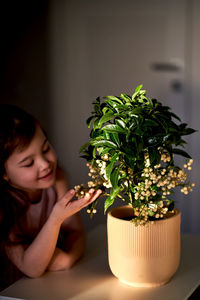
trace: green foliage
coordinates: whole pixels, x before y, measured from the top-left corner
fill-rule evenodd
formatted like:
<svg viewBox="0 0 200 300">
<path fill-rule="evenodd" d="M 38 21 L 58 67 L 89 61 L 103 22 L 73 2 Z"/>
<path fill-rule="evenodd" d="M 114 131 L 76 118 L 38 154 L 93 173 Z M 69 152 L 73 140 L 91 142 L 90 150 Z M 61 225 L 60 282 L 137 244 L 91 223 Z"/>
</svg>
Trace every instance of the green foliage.
<svg viewBox="0 0 200 300">
<path fill-rule="evenodd" d="M 146 98 L 146 91 L 142 89 L 142 84 L 135 89 L 132 96 L 125 94 L 118 96 L 107 96 L 103 98 L 98 97 L 93 104 L 94 109 L 91 116 L 87 120 L 88 127 L 91 128 L 90 139 L 81 149 L 82 156 L 88 161 L 91 166 L 98 168 L 97 160 L 103 162 L 105 169 L 105 176 L 102 170 L 102 183 L 104 180 L 111 190 L 103 194 L 108 196 L 105 201 L 105 212 L 117 197 L 133 206 L 133 208 L 140 208 L 146 203 L 148 208 L 149 202 L 161 197 L 161 193 L 159 189 L 155 187 L 156 197 L 145 197 L 145 201 L 142 199 L 135 199 L 136 187 L 138 184 L 142 184 L 145 179 L 143 175 L 147 162 L 147 156 L 149 163 L 148 167 L 154 170 L 157 165 L 161 163 L 161 157 L 164 152 L 170 159 L 167 163 L 167 169 L 174 168 L 174 154 L 190 158 L 189 154 L 181 149 L 186 142 L 181 137 L 194 133 L 195 130 L 187 127 L 187 124 L 181 122 L 180 118 L 173 113 L 169 107 L 164 105 L 155 99 Z M 155 214 L 149 210 L 149 218 Z"/>
</svg>

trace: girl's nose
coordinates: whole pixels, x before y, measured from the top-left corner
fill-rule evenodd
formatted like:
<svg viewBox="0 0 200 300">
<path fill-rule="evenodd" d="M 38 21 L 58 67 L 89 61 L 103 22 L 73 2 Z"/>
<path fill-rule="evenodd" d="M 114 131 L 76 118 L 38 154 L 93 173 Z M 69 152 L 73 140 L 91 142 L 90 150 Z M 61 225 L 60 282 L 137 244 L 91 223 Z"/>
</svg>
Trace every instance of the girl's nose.
<svg viewBox="0 0 200 300">
<path fill-rule="evenodd" d="M 49 166 L 49 162 L 45 157 L 41 157 L 39 161 L 39 168 L 42 170 L 44 170 L 48 168 Z"/>
</svg>

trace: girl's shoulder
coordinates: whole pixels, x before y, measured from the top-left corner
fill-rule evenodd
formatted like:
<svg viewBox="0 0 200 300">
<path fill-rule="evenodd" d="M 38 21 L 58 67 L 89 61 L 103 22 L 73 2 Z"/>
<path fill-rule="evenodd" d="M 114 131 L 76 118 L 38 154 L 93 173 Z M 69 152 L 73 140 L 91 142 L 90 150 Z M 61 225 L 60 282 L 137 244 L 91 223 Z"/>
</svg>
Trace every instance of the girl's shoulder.
<svg viewBox="0 0 200 300">
<path fill-rule="evenodd" d="M 37 235 L 47 220 L 57 200 L 57 195 L 56 191 L 55 186 L 52 186 L 47 189 L 42 190 L 41 196 L 39 201 L 35 201 L 30 203 L 25 212 L 25 213 L 20 216 L 17 221 L 13 225 L 10 231 L 9 236 L 9 240 L 15 243 L 24 245 L 32 242 L 32 241 Z"/>
</svg>

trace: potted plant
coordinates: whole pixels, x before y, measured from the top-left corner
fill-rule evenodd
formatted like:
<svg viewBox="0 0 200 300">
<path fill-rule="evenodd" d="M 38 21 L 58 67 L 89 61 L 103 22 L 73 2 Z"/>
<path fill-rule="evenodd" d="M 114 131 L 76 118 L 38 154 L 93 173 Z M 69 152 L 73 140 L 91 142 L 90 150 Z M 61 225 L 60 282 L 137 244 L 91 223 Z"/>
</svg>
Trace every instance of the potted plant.
<svg viewBox="0 0 200 300">
<path fill-rule="evenodd" d="M 107 96 L 100 100 L 99 96 L 93 104 L 94 110 L 87 121 L 88 128 L 92 125 L 89 141 L 81 147 L 80 151 L 85 159 L 90 170 L 89 174 L 91 178 L 87 188 L 82 184 L 75 187 L 76 193 L 79 198 L 90 188 L 100 188 L 104 191 L 101 196 L 105 197 L 104 208 L 105 213 L 117 198 L 122 200 L 124 206 L 108 211 L 108 240 L 109 262 L 112 271 L 121 281 L 137 286 L 149 286 L 165 284 L 175 272 L 178 266 L 180 257 L 180 212 L 174 208 L 174 201 L 170 197 L 176 187 L 180 187 L 182 192 L 187 195 L 194 185 L 187 181 L 186 170 L 191 170 L 193 159 L 182 149 L 186 143 L 182 137 L 191 134 L 196 131 L 188 127 L 186 123 L 182 123 L 179 117 L 173 113 L 169 107 L 163 105 L 155 99 L 147 98 L 146 93 L 141 84 L 135 90 L 132 96 L 122 93 L 119 97 L 113 96 Z M 186 158 L 183 168 L 178 166 L 175 162 L 175 155 L 180 155 Z M 97 199 L 87 210 L 91 216 L 96 212 Z M 129 249 L 125 248 L 126 238 L 132 238 L 127 243 Z M 123 256 L 126 261 L 121 261 Z M 115 262 L 119 266 L 114 266 Z M 162 274 L 167 271 L 167 275 Z"/>
</svg>

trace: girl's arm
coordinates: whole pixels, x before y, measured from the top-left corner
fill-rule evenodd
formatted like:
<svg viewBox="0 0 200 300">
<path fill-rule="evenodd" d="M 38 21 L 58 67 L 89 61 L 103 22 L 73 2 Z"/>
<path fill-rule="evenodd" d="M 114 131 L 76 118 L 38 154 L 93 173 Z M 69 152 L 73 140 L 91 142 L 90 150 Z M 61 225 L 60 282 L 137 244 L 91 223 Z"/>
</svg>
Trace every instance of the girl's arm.
<svg viewBox="0 0 200 300">
<path fill-rule="evenodd" d="M 83 255 L 85 248 L 86 240 L 86 236 L 82 221 L 78 213 L 63 221 L 61 228 L 59 240 L 58 248 L 56 248 L 52 258 L 48 266 L 48 270 L 53 271 L 69 268 Z M 56 187 L 58 198 L 62 197 L 65 193 L 68 188 L 68 183 L 65 175 L 62 169 L 58 168 L 57 172 L 57 176 Z"/>
<path fill-rule="evenodd" d="M 58 245 L 48 266 L 48 270 L 51 271 L 56 271 L 64 269 L 68 269 L 72 267 L 75 262 L 83 255 L 85 248 L 86 240 L 86 236 L 84 231 L 82 228 L 81 222 L 80 218 L 78 214 L 77 214 L 70 218 L 69 217 L 70 223 L 69 225 L 67 221 L 62 227 L 60 232 L 59 241 Z"/>
<path fill-rule="evenodd" d="M 50 262 L 53 256 L 55 250 L 58 237 L 61 226 L 65 219 L 67 219 L 92 202 L 98 197 L 101 191 L 94 192 L 94 190 L 90 190 L 90 193 L 83 198 L 78 200 L 73 201 L 74 191 L 72 190 L 66 193 L 55 205 L 48 219 L 44 225 L 39 233 L 31 244 L 25 249 L 22 245 L 18 245 L 6 247 L 6 251 L 8 256 L 13 263 L 25 274 L 30 277 L 38 277 L 42 275 L 46 269 Z"/>
</svg>

